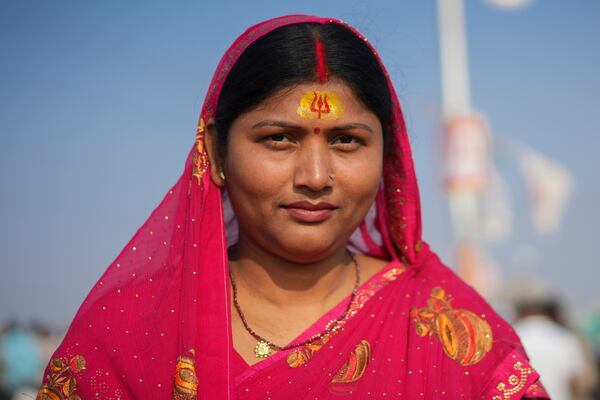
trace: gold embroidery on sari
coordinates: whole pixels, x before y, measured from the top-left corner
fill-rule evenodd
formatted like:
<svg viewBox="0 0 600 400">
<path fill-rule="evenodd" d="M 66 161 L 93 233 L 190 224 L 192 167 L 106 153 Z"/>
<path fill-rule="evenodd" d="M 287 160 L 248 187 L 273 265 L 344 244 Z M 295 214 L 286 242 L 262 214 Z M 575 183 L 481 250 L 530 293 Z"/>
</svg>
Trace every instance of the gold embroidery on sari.
<svg viewBox="0 0 600 400">
<path fill-rule="evenodd" d="M 423 242 L 419 240 L 418 240 L 415 245 L 415 251 L 416 253 L 420 253 L 422 249 L 423 245 Z"/>
<path fill-rule="evenodd" d="M 405 271 L 401 268 L 392 268 L 381 275 L 381 278 L 376 279 L 363 289 L 359 290 L 356 294 L 354 301 L 346 318 L 339 322 L 338 327 L 328 335 L 310 344 L 304 346 L 290 353 L 287 358 L 288 365 L 292 368 L 296 368 L 305 364 L 311 358 L 314 353 L 322 348 L 324 344 L 328 342 L 330 338 L 343 328 L 343 327 L 351 318 L 355 316 L 358 312 L 375 293 L 384 287 L 390 282 L 396 280 L 398 276 Z M 328 323 L 333 323 L 333 320 Z"/>
<path fill-rule="evenodd" d="M 306 345 L 295 351 L 289 354 L 287 360 L 289 367 L 296 368 L 306 363 L 312 356 L 315 352 L 319 350 L 328 342 L 330 337 L 329 335 L 325 335 L 320 339 L 310 344 Z"/>
<path fill-rule="evenodd" d="M 209 163 L 207 154 L 204 148 L 204 141 L 205 123 L 202 117 L 200 119 L 198 126 L 197 126 L 195 142 L 196 143 L 193 155 L 192 166 L 192 175 L 197 178 L 197 181 L 199 185 L 202 183 L 203 176 L 208 168 Z"/>
<path fill-rule="evenodd" d="M 383 279 L 387 280 L 388 281 L 392 281 L 396 280 L 399 275 L 403 272 L 403 269 L 399 268 L 393 268 L 386 272 L 382 275 Z"/>
<path fill-rule="evenodd" d="M 331 382 L 334 383 L 343 383 L 354 382 L 362 377 L 371 359 L 371 348 L 369 342 L 363 339 L 355 348 L 344 365 L 339 370 L 333 378 Z"/>
<path fill-rule="evenodd" d="M 500 382 L 496 387 L 501 393 L 501 395 L 495 395 L 492 400 L 510 400 L 512 395 L 519 393 L 525 386 L 527 379 L 529 375 L 536 371 L 532 368 L 524 366 L 521 362 L 517 362 L 513 365 L 513 369 L 517 372 L 518 376 L 515 374 L 511 374 L 508 378 L 508 382 Z"/>
<path fill-rule="evenodd" d="M 415 308 L 411 309 L 411 318 L 416 322 L 416 331 L 419 336 L 436 335 L 441 342 L 445 353 L 451 358 L 463 366 L 468 366 L 478 363 L 492 348 L 493 335 L 490 326 L 484 319 L 469 311 L 462 309 L 454 309 L 451 305 L 451 299 L 441 287 L 432 288 L 431 296 L 428 302 L 428 306 L 419 309 Z"/>
<path fill-rule="evenodd" d="M 192 357 L 184 356 L 178 356 L 177 361 L 174 378 L 173 395 L 173 400 L 183 400 L 196 399 L 198 380 L 195 369 L 195 362 L 194 360 L 195 352 L 192 348 L 189 352 Z"/>
<path fill-rule="evenodd" d="M 48 382 L 42 386 L 37 393 L 36 400 L 82 400 L 76 393 L 77 387 L 76 380 L 73 375 L 82 371 L 86 368 L 86 363 L 84 357 L 79 354 L 69 359 L 65 357 L 52 359 L 49 364 L 49 373 L 46 378 Z"/>
<path fill-rule="evenodd" d="M 404 211 L 406 204 L 406 199 L 402 197 L 398 197 L 402 192 L 404 176 L 392 173 L 385 176 L 385 185 L 387 210 L 389 217 L 388 226 L 391 240 L 395 248 L 401 253 L 399 255 L 404 264 L 410 265 L 410 248 L 407 243 L 407 238 L 403 231 L 408 227 L 407 220 Z M 397 154 L 387 162 L 391 164 L 391 171 L 397 171 L 401 168 L 400 155 Z"/>
</svg>

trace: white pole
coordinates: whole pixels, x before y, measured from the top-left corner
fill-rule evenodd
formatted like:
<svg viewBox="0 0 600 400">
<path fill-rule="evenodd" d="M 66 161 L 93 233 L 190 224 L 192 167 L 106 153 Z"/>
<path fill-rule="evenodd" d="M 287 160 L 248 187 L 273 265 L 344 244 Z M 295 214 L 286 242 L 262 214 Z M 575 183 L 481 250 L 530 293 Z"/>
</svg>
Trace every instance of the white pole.
<svg viewBox="0 0 600 400">
<path fill-rule="evenodd" d="M 481 169 L 478 160 L 480 154 L 478 140 L 482 135 L 477 122 L 468 122 L 474 119 L 470 99 L 470 93 L 464 0 L 438 0 L 438 13 L 441 71 L 443 121 L 443 135 L 445 163 L 445 183 L 447 187 L 449 212 L 452 226 L 453 242 L 457 272 L 469 283 L 476 286 L 481 282 L 481 258 L 477 239 L 479 235 L 478 200 L 478 192 L 481 187 L 479 176 Z"/>
<path fill-rule="evenodd" d="M 445 118 L 458 114 L 467 114 L 471 112 L 467 45 L 465 27 L 464 0 L 438 0 L 438 18 L 440 47 L 443 113 Z"/>
</svg>

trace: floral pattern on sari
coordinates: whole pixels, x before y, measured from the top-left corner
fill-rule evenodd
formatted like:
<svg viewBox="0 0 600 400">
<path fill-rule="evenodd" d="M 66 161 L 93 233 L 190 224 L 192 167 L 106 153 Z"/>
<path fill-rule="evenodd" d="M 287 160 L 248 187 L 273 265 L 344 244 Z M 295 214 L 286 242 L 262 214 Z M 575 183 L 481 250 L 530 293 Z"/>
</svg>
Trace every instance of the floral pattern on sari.
<svg viewBox="0 0 600 400">
<path fill-rule="evenodd" d="M 76 355 L 70 359 L 66 357 L 53 358 L 48 365 L 49 373 L 46 378 L 47 383 L 42 386 L 37 393 L 36 400 L 82 400 L 77 394 L 77 382 L 74 375 L 86 369 L 86 362 L 84 357 L 80 355 Z"/>
<path fill-rule="evenodd" d="M 434 287 L 431 292 L 431 296 L 427 303 L 427 307 L 411 309 L 411 318 L 416 322 L 416 331 L 418 336 L 436 335 L 441 342 L 445 353 L 451 358 L 464 367 L 478 363 L 492 348 L 493 335 L 489 324 L 483 319 L 470 311 L 462 309 L 454 309 L 451 304 L 452 300 L 441 287 Z"/>
</svg>

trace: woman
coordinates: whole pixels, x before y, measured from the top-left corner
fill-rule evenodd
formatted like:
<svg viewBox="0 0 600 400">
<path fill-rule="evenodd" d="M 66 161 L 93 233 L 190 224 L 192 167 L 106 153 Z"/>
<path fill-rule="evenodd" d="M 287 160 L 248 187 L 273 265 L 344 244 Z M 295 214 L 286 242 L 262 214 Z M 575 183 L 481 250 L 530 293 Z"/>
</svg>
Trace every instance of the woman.
<svg viewBox="0 0 600 400">
<path fill-rule="evenodd" d="M 339 20 L 296 15 L 266 21 L 247 30 L 224 55 L 209 87 L 198 126 L 195 143 L 181 178 L 97 283 L 81 307 L 65 339 L 49 365 L 38 399 L 84 398 L 265 399 L 386 398 L 501 398 L 546 397 L 514 331 L 471 289 L 446 268 L 421 240 L 419 197 L 405 125 L 394 89 L 377 55 L 360 34 Z"/>
</svg>

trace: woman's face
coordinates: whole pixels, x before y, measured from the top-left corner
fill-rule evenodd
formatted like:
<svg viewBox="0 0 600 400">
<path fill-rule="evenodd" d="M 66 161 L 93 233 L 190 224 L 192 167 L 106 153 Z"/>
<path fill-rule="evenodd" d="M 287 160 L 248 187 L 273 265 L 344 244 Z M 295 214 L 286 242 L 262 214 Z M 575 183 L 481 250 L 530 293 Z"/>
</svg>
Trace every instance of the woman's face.
<svg viewBox="0 0 600 400">
<path fill-rule="evenodd" d="M 226 159 L 222 163 L 228 193 L 240 227 L 240 238 L 272 254 L 293 262 L 303 263 L 319 261 L 345 247 L 350 236 L 366 214 L 374 200 L 381 179 L 383 151 L 382 127 L 376 115 L 359 102 L 349 87 L 341 82 L 333 80 L 325 84 L 309 83 L 282 90 L 269 98 L 254 109 L 239 116 L 231 125 Z"/>
</svg>

